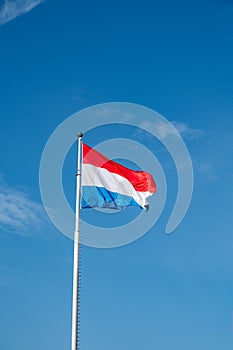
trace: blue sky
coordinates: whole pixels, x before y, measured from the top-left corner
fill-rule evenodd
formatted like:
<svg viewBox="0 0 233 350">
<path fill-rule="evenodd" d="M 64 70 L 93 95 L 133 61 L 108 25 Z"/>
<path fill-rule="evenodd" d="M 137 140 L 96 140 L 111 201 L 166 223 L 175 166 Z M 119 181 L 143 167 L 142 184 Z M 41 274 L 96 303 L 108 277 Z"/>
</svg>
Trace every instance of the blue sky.
<svg viewBox="0 0 233 350">
<path fill-rule="evenodd" d="M 1 317 L 0 348 L 6 350 L 15 348 L 19 350 L 66 349 L 70 348 L 72 261 L 72 242 L 53 227 L 44 213 L 39 192 L 39 165 L 42 152 L 51 133 L 67 117 L 85 107 L 104 102 L 121 101 L 141 104 L 156 110 L 178 126 L 189 150 L 194 166 L 195 184 L 192 202 L 185 219 L 172 235 L 165 235 L 165 229 L 177 191 L 177 180 L 175 168 L 165 150 L 161 151 L 161 145 L 156 143 L 153 149 L 163 166 L 167 178 L 169 194 L 164 211 L 156 225 L 141 239 L 125 247 L 107 250 L 82 247 L 81 349 L 156 349 L 165 350 L 173 348 L 181 350 L 232 349 L 233 342 L 232 323 L 233 300 L 232 211 L 233 149 L 232 145 L 233 81 L 233 2 L 228 0 L 180 1 L 110 1 L 16 0 L 0 3 L 0 141 L 1 145 L 0 194 L 0 313 Z M 65 164 L 63 184 L 70 202 L 74 204 L 74 190 L 75 150 L 72 149 Z M 100 140 L 90 132 L 84 139 L 93 146 Z M 103 129 L 101 136 L 106 139 L 113 130 Z M 127 216 L 136 215 L 130 207 Z"/>
</svg>

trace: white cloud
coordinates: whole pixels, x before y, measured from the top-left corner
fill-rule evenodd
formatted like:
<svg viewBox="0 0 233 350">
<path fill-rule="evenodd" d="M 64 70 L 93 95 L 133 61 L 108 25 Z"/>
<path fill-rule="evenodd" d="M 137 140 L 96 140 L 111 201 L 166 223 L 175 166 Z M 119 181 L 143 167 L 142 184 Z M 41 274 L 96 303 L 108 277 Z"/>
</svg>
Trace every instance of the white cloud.
<svg viewBox="0 0 233 350">
<path fill-rule="evenodd" d="M 197 129 L 191 128 L 185 123 L 174 121 L 172 123 L 173 125 L 181 135 L 185 137 L 190 139 L 194 139 L 198 138 L 204 134 L 202 130 L 201 129 Z"/>
<path fill-rule="evenodd" d="M 0 229 L 4 232 L 10 232 L 30 236 L 32 233 L 41 228 L 46 221 L 45 213 L 42 205 L 30 199 L 28 194 L 26 191 L 17 189 L 9 186 L 0 179 Z"/>
<path fill-rule="evenodd" d="M 219 180 L 219 176 L 216 174 L 215 169 L 210 163 L 211 162 L 200 160 L 202 159 L 194 159 L 193 162 L 193 164 L 196 170 L 202 175 L 203 175 L 202 178 L 209 181 L 214 181 L 212 182 Z"/>
<path fill-rule="evenodd" d="M 10 21 L 19 16 L 20 16 L 29 12 L 35 7 L 42 3 L 45 0 L 5 0 L 5 1 L 0 10 L 0 25 L 2 25 Z"/>
<path fill-rule="evenodd" d="M 166 122 L 160 121 L 156 123 L 153 123 L 146 121 L 141 124 L 141 128 L 146 128 L 157 134 L 161 139 L 165 139 L 170 136 L 174 135 L 175 137 L 176 133 L 176 132 L 172 126 Z M 203 135 L 203 131 L 199 129 L 189 128 L 188 124 L 180 122 L 175 121 L 171 122 L 171 123 L 182 137 L 189 139 L 195 139 Z"/>
</svg>

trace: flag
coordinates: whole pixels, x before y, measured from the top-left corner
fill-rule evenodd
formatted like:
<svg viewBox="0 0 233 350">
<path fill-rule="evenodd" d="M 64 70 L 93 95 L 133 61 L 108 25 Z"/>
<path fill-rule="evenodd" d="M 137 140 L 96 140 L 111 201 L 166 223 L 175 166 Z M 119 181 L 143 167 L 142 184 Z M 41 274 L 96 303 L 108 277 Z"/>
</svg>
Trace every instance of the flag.
<svg viewBox="0 0 233 350">
<path fill-rule="evenodd" d="M 144 171 L 138 171 L 132 170 L 114 161 L 109 159 L 102 154 L 83 143 L 82 176 L 81 184 L 82 192 L 82 208 L 90 208 L 97 207 L 102 208 L 121 209 L 130 206 L 138 206 L 143 209 L 148 210 L 147 198 L 156 192 L 156 185 L 152 176 L 152 175 Z"/>
</svg>

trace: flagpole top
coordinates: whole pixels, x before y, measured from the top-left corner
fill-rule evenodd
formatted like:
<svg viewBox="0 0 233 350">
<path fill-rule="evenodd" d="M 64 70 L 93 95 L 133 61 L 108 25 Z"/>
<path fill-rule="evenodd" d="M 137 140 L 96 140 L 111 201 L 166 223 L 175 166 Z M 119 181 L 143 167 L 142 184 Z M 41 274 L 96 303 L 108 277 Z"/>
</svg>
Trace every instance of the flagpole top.
<svg viewBox="0 0 233 350">
<path fill-rule="evenodd" d="M 83 137 L 83 133 L 79 131 L 77 134 L 77 136 L 78 138 L 82 138 Z"/>
</svg>

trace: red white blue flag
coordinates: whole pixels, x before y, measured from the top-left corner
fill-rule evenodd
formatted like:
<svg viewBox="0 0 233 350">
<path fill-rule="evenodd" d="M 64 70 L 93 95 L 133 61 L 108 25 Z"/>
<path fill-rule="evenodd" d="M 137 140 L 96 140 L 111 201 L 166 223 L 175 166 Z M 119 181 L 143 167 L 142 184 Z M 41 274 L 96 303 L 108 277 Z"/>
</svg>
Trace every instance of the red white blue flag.
<svg viewBox="0 0 233 350">
<path fill-rule="evenodd" d="M 91 148 L 87 145 L 83 143 L 82 178 L 82 208 L 91 208 L 95 207 L 117 209 L 121 209 L 130 206 L 138 206 L 143 209 L 148 210 L 147 198 L 156 192 L 156 185 L 152 175 L 144 171 L 135 171 L 123 166 L 116 162 L 109 159 L 99 152 Z"/>
</svg>

